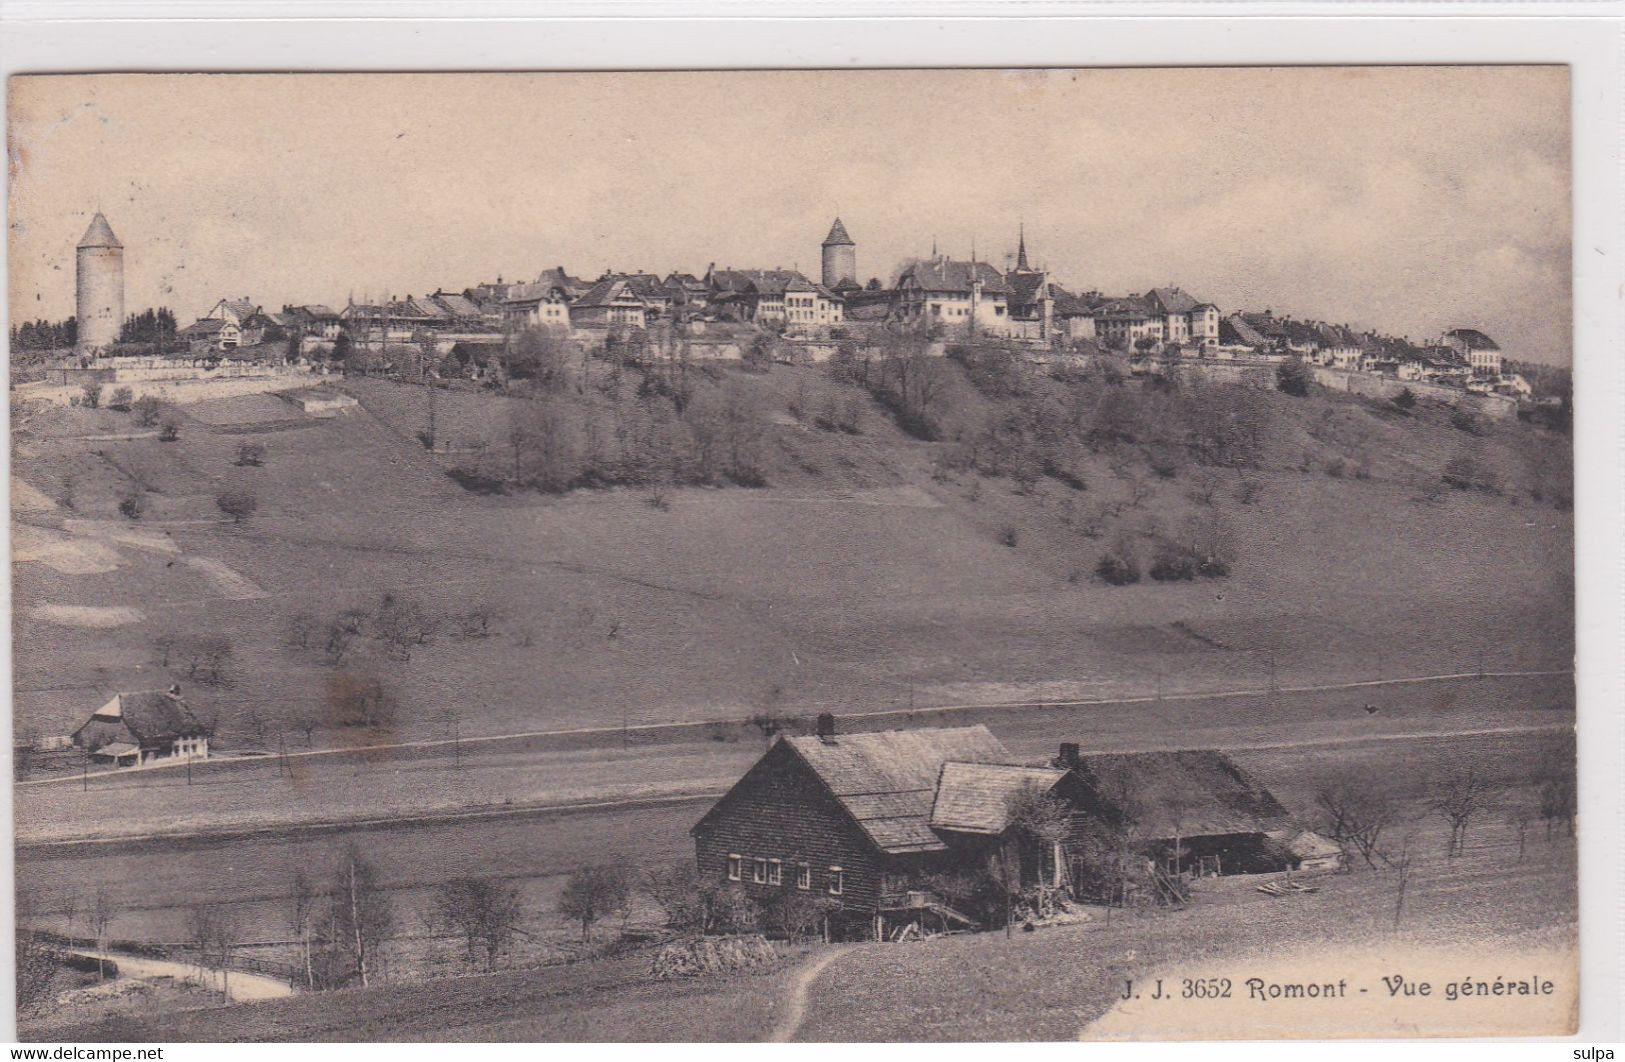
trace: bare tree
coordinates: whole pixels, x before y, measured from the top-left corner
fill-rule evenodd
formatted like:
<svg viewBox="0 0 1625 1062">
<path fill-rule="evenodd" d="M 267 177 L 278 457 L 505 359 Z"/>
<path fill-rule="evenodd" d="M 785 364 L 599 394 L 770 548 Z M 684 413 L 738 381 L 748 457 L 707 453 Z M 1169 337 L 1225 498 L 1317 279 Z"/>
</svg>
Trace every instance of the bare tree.
<svg viewBox="0 0 1625 1062">
<path fill-rule="evenodd" d="M 1464 771 L 1455 773 L 1440 783 L 1429 805 L 1439 815 L 1450 824 L 1450 832 L 1447 847 L 1447 859 L 1464 851 L 1467 831 L 1472 819 L 1492 805 L 1496 788 L 1471 767 Z"/>
<path fill-rule="evenodd" d="M 1393 854 L 1382 857 L 1394 876 L 1395 888 L 1395 903 L 1393 919 L 1394 928 L 1398 929 L 1403 915 L 1405 899 L 1412 871 L 1413 846 L 1411 833 L 1407 832 L 1401 840 L 1399 848 Z"/>
<path fill-rule="evenodd" d="M 352 845 L 344 851 L 330 890 L 333 934 L 332 943 L 347 979 L 355 979 L 363 988 L 369 987 L 378 972 L 378 951 L 393 930 L 394 920 L 391 898 L 379 885 L 376 868 L 366 860 L 356 846 Z"/>
<path fill-rule="evenodd" d="M 564 916 L 581 924 L 583 940 L 590 940 L 592 925 L 606 916 L 625 910 L 629 892 L 628 877 L 624 869 L 618 866 L 600 865 L 580 868 L 570 876 L 559 899 L 559 910 Z"/>
<path fill-rule="evenodd" d="M 700 883 L 696 866 L 692 860 L 684 859 L 668 865 L 651 868 L 642 875 L 640 882 L 641 892 L 664 911 L 667 926 L 684 929 L 701 926 L 704 915 Z"/>
<path fill-rule="evenodd" d="M 302 868 L 295 868 L 292 891 L 292 931 L 300 942 L 307 989 L 315 990 L 316 982 L 313 949 L 314 923 L 319 896 L 313 883 Z"/>
<path fill-rule="evenodd" d="M 1324 832 L 1344 850 L 1344 866 L 1350 865 L 1349 853 L 1357 852 L 1369 867 L 1375 868 L 1381 835 L 1398 820 L 1398 806 L 1384 788 L 1382 780 L 1362 775 L 1350 774 L 1321 787 L 1316 793 L 1315 802 L 1322 815 Z"/>
<path fill-rule="evenodd" d="M 219 971 L 219 991 L 226 996 L 230 996 L 229 975 L 231 952 L 237 943 L 238 933 L 235 921 L 224 907 L 217 905 L 199 905 L 192 909 L 188 918 L 188 943 L 194 949 L 200 982 L 213 988 L 210 971 Z"/>
<path fill-rule="evenodd" d="M 471 966 L 482 965 L 486 973 L 494 971 L 502 954 L 510 945 L 519 921 L 521 908 L 517 889 L 510 883 L 495 879 L 460 878 L 443 884 L 435 890 L 433 916 L 436 924 L 458 934 L 464 942 L 466 960 Z"/>
<path fill-rule="evenodd" d="M 1527 832 L 1536 812 L 1525 800 L 1514 800 L 1507 805 L 1505 813 L 1508 824 L 1515 830 L 1517 843 L 1517 862 L 1522 863 L 1525 857 Z"/>
<path fill-rule="evenodd" d="M 88 913 L 91 932 L 96 946 L 98 981 L 105 980 L 104 956 L 107 948 L 110 925 L 117 912 L 112 897 L 105 885 L 97 885 Z"/>
</svg>

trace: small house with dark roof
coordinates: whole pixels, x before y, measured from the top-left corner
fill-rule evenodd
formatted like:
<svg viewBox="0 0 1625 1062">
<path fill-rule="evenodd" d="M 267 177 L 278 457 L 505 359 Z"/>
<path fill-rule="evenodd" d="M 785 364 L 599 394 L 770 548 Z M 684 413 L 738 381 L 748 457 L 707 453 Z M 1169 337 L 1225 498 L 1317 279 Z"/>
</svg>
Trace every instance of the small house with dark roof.
<svg viewBox="0 0 1625 1062">
<path fill-rule="evenodd" d="M 210 732 L 190 711 L 181 697 L 179 685 L 163 690 L 120 692 L 94 711 L 91 716 L 71 737 L 73 744 L 82 749 L 93 759 L 111 763 L 116 766 L 132 766 L 166 759 L 208 758 Z"/>
</svg>

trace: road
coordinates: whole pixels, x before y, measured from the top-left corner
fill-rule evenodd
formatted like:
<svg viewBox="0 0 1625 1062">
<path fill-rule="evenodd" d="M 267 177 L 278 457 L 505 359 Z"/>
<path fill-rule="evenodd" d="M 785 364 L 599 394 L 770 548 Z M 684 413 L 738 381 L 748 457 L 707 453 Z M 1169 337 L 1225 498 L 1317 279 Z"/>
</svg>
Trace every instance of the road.
<svg viewBox="0 0 1625 1062">
<path fill-rule="evenodd" d="M 116 963 L 121 979 L 144 980 L 165 977 L 205 984 L 209 988 L 218 990 L 221 980 L 215 971 L 210 971 L 206 979 L 200 979 L 198 968 L 194 965 L 111 951 L 98 952 L 91 950 L 72 953 L 93 960 L 100 958 Z M 287 997 L 294 991 L 285 983 L 276 979 L 233 969 L 225 979 L 225 992 L 235 1002 L 264 1000 Z"/>
</svg>

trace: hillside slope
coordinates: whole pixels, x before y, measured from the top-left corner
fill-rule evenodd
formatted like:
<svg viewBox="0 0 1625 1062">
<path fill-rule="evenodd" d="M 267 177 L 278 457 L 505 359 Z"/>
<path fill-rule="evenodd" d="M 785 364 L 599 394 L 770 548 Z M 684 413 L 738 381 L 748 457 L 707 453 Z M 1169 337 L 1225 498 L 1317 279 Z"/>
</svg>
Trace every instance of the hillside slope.
<svg viewBox="0 0 1625 1062">
<path fill-rule="evenodd" d="M 947 362 L 949 424 L 939 442 L 908 437 L 862 391 L 815 368 L 719 372 L 709 386 L 746 396 L 759 418 L 763 487 L 626 488 L 486 495 L 463 489 L 446 473 L 477 450 L 495 453 L 519 401 L 485 393 L 436 395 L 437 455 L 421 448 L 428 394 L 420 387 L 369 378 L 345 382 L 364 406 L 334 421 L 283 424 L 260 407 L 207 403 L 189 409 L 178 441 L 103 438 L 133 429 L 127 415 L 78 409 L 42 412 L 14 437 L 16 639 L 18 727 L 66 734 L 108 690 L 181 682 L 227 743 L 270 746 L 310 720 L 316 742 L 345 742 L 333 676 L 379 681 L 397 706 L 381 737 L 440 737 L 454 724 L 465 734 L 793 712 L 1223 688 L 1386 675 L 1566 667 L 1572 655 L 1572 516 L 1559 505 L 1567 495 L 1568 440 L 1518 423 L 1453 427 L 1448 410 L 1422 408 L 1408 414 L 1343 396 L 1259 394 L 1247 400 L 1268 428 L 1254 467 L 1210 468 L 1154 430 L 1133 439 L 1070 437 L 1065 477 L 988 474 L 975 450 L 1041 396 L 1099 411 L 1141 401 L 1146 384 L 1033 378 L 1025 395 L 991 397 Z M 363 641 L 337 665 L 289 640 L 293 616 L 374 607 L 386 592 L 444 614 L 490 608 L 493 634 L 462 638 L 443 630 L 398 660 Z M 1110 587 L 1093 574 L 1105 551 L 1127 547 L 1149 568 L 1159 548 L 1202 526 L 1219 529 L 1230 561 L 1228 577 Z M 201 683 L 155 644 L 159 638 L 220 632 L 233 644 L 224 686 Z M 828 391 L 863 404 L 857 434 L 819 429 L 805 411 Z M 1494 474 L 1496 492 L 1436 488 L 1446 464 L 1465 453 Z M 223 489 L 253 492 L 259 509 L 238 526 L 214 506 Z M 135 522 L 118 515 L 118 499 L 136 477 L 149 486 L 147 513 Z M 265 447 L 259 468 L 232 463 L 245 439 Z"/>
</svg>

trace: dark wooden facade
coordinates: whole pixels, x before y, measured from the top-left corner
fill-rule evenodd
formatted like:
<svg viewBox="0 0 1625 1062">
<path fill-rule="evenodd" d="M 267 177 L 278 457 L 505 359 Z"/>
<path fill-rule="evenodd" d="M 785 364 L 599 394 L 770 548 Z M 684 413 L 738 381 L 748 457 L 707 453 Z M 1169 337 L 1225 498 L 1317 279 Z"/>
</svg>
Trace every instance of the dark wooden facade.
<svg viewBox="0 0 1625 1062">
<path fill-rule="evenodd" d="M 879 850 L 810 768 L 796 755 L 788 742 L 779 742 L 741 778 L 740 782 L 694 827 L 699 874 L 703 882 L 739 884 L 749 897 L 761 901 L 798 888 L 798 872 L 804 864 L 809 872 L 808 893 L 840 899 L 843 909 L 868 913 L 877 909 L 885 874 L 899 871 L 899 860 Z M 770 873 L 776 859 L 780 868 L 779 883 L 755 881 L 758 860 L 767 860 Z M 729 877 L 729 856 L 740 859 L 738 882 Z M 831 892 L 836 867 L 840 868 L 839 893 Z"/>
</svg>

